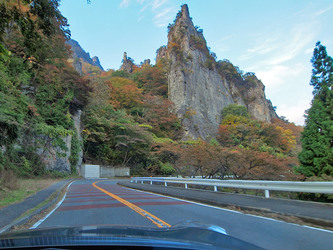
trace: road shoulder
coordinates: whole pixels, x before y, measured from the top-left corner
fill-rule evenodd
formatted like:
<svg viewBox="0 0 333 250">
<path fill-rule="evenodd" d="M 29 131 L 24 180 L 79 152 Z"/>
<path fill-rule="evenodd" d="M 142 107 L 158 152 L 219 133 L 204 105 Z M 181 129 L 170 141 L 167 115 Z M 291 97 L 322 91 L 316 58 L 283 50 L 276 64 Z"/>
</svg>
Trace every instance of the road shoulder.
<svg viewBox="0 0 333 250">
<path fill-rule="evenodd" d="M 60 194 L 60 190 L 72 180 L 64 180 L 56 183 L 40 191 L 33 195 L 28 197 L 22 201 L 5 207 L 0 209 L 0 233 L 8 230 L 14 226 L 22 224 L 26 222 L 30 218 L 44 210 L 55 202 Z M 27 211 L 31 211 L 30 213 L 26 214 Z M 30 210 L 35 209 L 32 211 Z"/>
</svg>

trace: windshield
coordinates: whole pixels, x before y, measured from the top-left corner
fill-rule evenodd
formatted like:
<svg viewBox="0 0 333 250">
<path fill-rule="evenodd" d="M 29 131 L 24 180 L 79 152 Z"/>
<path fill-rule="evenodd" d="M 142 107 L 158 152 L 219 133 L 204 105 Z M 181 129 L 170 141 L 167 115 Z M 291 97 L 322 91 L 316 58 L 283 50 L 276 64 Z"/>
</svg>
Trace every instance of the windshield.
<svg viewBox="0 0 333 250">
<path fill-rule="evenodd" d="M 327 249 L 332 245 L 333 215 L 332 87 L 333 81 L 332 37 L 333 5 L 327 1 L 264 2 L 258 1 L 219 1 L 184 3 L 174 0 L 69 1 L 65 0 L 2 0 L 0 7 L 0 247 L 21 237 L 40 239 L 51 236 L 78 237 L 81 245 L 97 242 L 89 238 L 93 233 L 111 245 L 126 236 L 137 244 L 156 246 L 172 241 L 173 247 L 194 247 L 186 244 L 195 242 L 197 248 L 222 247 L 278 249 Z"/>
</svg>

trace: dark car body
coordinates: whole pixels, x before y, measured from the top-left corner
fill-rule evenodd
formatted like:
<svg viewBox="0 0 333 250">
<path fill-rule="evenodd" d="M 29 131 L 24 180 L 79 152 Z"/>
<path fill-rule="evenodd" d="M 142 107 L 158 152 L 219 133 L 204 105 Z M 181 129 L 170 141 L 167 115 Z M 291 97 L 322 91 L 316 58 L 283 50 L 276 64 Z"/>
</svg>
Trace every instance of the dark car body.
<svg viewBox="0 0 333 250">
<path fill-rule="evenodd" d="M 141 228 L 129 226 L 89 226 L 42 229 L 20 231 L 5 233 L 0 235 L 0 248 L 12 248 L 16 249 L 25 248 L 57 248 L 64 249 L 103 248 L 130 249 L 134 248 L 149 249 L 241 249 L 261 249 L 261 248 L 235 238 L 226 234 L 223 228 L 215 226 L 204 226 L 203 225 L 180 225 L 169 228 Z"/>
</svg>

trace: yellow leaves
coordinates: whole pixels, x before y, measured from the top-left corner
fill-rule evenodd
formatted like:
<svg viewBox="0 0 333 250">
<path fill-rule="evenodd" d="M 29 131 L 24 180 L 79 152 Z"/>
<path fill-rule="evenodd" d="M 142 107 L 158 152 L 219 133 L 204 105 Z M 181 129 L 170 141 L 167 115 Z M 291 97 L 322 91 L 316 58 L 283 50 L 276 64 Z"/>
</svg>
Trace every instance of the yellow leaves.
<svg viewBox="0 0 333 250">
<path fill-rule="evenodd" d="M 130 108 L 139 106 L 143 103 L 142 100 L 142 90 L 137 87 L 136 83 L 131 80 L 124 78 L 116 77 L 112 77 L 109 82 L 108 80 L 108 85 L 110 89 L 109 95 L 110 99 L 110 103 L 117 109 L 126 108 Z"/>
<path fill-rule="evenodd" d="M 293 133 L 290 129 L 283 129 L 282 127 L 278 126 L 276 126 L 275 129 L 279 131 L 281 134 L 282 139 L 281 141 L 284 146 L 285 144 L 285 151 L 289 152 L 291 149 L 295 148 L 296 142 L 296 138 Z"/>
<path fill-rule="evenodd" d="M 152 130 L 153 128 L 151 125 L 147 124 L 139 124 L 139 127 L 145 128 L 149 130 Z"/>
<path fill-rule="evenodd" d="M 83 133 L 87 135 L 90 135 L 92 133 L 87 129 L 83 129 L 82 132 Z"/>
<path fill-rule="evenodd" d="M 239 116 L 228 114 L 230 115 L 225 115 L 227 116 L 223 118 L 222 125 L 232 125 L 247 124 L 249 123 L 249 119 L 245 117 L 241 116 Z"/>
</svg>

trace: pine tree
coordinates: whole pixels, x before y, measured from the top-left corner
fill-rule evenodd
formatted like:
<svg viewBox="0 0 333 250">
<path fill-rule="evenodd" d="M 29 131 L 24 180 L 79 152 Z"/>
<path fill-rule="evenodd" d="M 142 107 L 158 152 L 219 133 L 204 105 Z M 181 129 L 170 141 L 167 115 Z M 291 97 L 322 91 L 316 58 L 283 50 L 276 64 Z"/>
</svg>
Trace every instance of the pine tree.
<svg viewBox="0 0 333 250">
<path fill-rule="evenodd" d="M 302 148 L 299 158 L 301 165 L 298 169 L 299 172 L 307 176 L 320 176 L 324 174 L 333 176 L 333 95 L 333 59 L 327 55 L 326 48 L 317 41 L 313 56 L 311 60 L 313 67 L 310 85 L 314 86 L 312 105 L 310 109 L 306 111 L 306 118 L 304 131 L 301 138 Z"/>
</svg>

